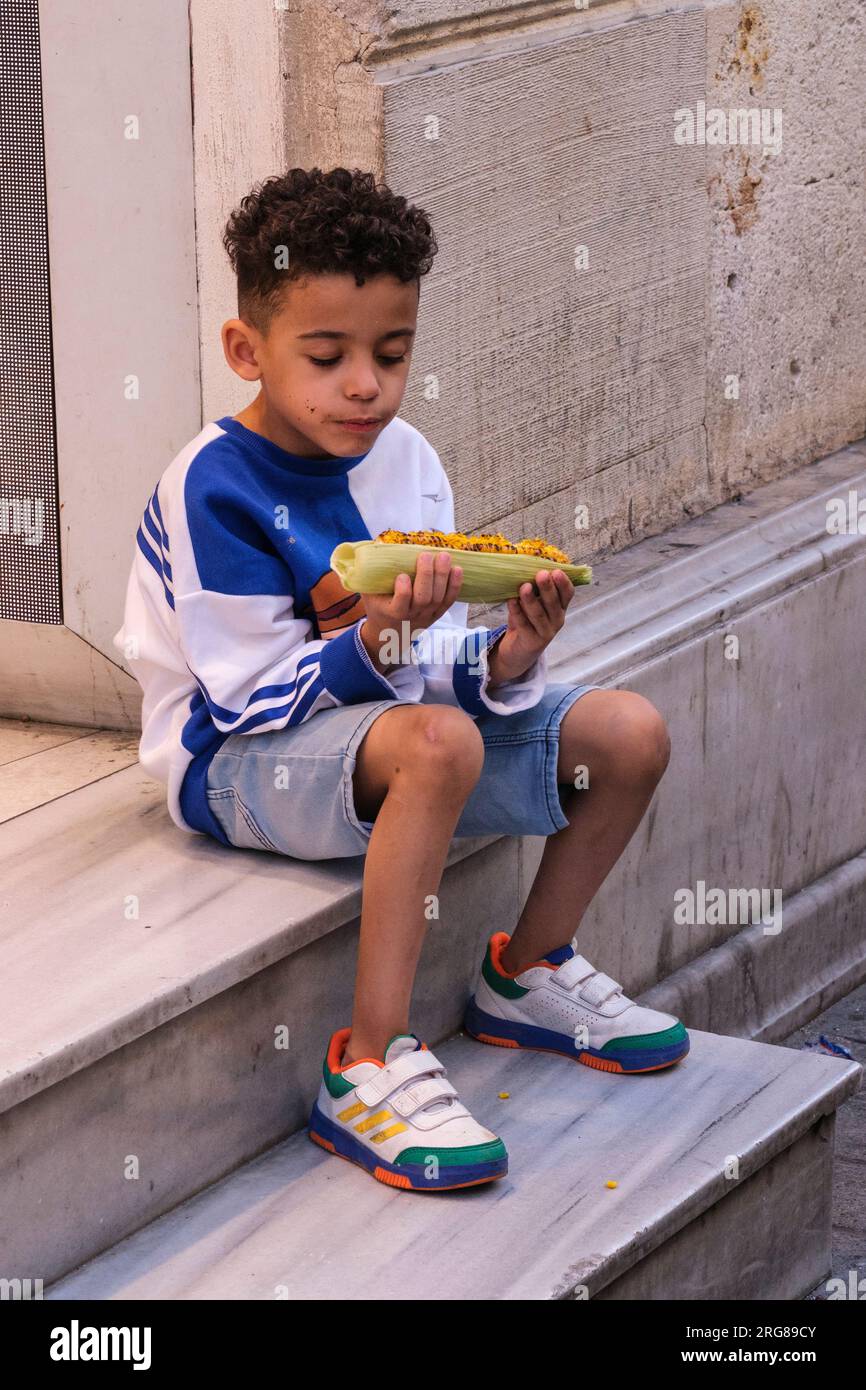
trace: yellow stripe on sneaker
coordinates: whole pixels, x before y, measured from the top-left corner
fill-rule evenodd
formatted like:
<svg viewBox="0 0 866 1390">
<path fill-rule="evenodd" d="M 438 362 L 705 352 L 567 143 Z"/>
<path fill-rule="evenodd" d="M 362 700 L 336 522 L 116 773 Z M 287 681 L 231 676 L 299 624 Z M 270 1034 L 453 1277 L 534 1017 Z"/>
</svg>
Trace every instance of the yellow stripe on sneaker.
<svg viewBox="0 0 866 1390">
<path fill-rule="evenodd" d="M 374 1143 L 380 1143 L 408 1128 L 404 1122 L 398 1122 L 386 1129 L 380 1131 L 371 1137 Z"/>
<path fill-rule="evenodd" d="M 388 1109 L 383 1109 L 363 1121 L 354 1127 L 357 1133 L 363 1133 L 381 1122 L 392 1118 L 392 1114 Z"/>
<path fill-rule="evenodd" d="M 347 1122 L 363 1111 L 368 1108 L 362 1102 L 358 1101 L 337 1114 L 337 1118 L 343 1122 Z"/>
</svg>

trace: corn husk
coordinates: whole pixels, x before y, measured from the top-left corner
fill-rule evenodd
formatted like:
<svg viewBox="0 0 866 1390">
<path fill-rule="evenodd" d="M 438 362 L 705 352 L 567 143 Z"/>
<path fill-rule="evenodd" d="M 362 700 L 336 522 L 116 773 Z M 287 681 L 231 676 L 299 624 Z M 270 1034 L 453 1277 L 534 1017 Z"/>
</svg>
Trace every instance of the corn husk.
<svg viewBox="0 0 866 1390">
<path fill-rule="evenodd" d="M 502 553 L 490 550 L 472 550 L 450 546 L 413 544 L 364 540 L 356 542 L 341 542 L 331 554 L 330 565 L 348 592 L 393 594 L 397 574 L 405 573 L 414 578 L 418 556 L 426 551 L 434 554 L 443 548 L 451 555 L 452 563 L 462 566 L 463 578 L 457 597 L 460 601 L 475 603 L 497 603 L 517 596 L 521 585 L 526 582 L 533 582 L 539 570 L 561 569 L 575 585 L 590 584 L 592 572 L 589 566 L 558 562 L 538 555 Z"/>
</svg>

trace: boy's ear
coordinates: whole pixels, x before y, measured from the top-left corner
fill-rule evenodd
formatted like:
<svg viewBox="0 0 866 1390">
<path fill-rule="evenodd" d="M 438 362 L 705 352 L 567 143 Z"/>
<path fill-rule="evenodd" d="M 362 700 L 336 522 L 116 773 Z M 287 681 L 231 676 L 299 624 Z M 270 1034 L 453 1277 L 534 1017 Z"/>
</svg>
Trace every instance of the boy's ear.
<svg viewBox="0 0 866 1390">
<path fill-rule="evenodd" d="M 261 378 L 262 373 L 257 361 L 259 341 L 259 334 L 241 319 L 233 318 L 224 323 L 221 330 L 221 338 L 225 359 L 230 368 L 244 380 L 255 381 Z"/>
</svg>

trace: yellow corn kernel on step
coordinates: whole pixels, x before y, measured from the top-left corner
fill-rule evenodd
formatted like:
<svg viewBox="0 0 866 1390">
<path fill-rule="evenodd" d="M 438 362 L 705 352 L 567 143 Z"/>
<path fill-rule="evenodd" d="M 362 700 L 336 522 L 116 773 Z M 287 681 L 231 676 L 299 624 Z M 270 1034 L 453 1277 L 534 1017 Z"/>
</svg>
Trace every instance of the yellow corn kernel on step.
<svg viewBox="0 0 866 1390">
<path fill-rule="evenodd" d="M 342 542 L 331 552 L 330 565 L 348 592 L 393 594 L 396 575 L 404 572 L 414 578 L 418 556 L 425 551 L 435 553 L 444 548 L 464 571 L 458 600 L 468 602 L 495 603 L 517 596 L 521 585 L 526 582 L 534 582 L 538 570 L 560 568 L 576 586 L 591 583 L 592 570 L 589 566 L 561 562 L 553 558 L 525 553 L 506 553 L 436 544 L 413 544 L 364 540 L 356 542 Z"/>
</svg>

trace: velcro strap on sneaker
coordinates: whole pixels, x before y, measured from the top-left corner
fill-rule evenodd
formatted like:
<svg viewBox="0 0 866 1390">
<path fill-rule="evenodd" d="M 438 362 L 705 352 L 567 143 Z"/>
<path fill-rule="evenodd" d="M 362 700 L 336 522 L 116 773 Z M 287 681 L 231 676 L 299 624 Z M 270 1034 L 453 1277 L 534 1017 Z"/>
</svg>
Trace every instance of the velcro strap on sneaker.
<svg viewBox="0 0 866 1390">
<path fill-rule="evenodd" d="M 582 981 L 591 975 L 596 973 L 595 968 L 582 955 L 574 955 L 551 973 L 550 978 L 552 982 L 569 991 Z"/>
<path fill-rule="evenodd" d="M 599 1007 L 610 995 L 621 991 L 621 985 L 604 972 L 598 972 L 595 976 L 584 983 L 579 991 L 579 996 L 593 1007 Z"/>
<path fill-rule="evenodd" d="M 390 1063 L 384 1066 L 372 1077 L 355 1087 L 355 1093 L 360 1101 L 367 1106 L 376 1104 L 405 1082 L 426 1074 L 442 1072 L 446 1069 L 428 1049 L 420 1049 L 402 1053 Z"/>
<path fill-rule="evenodd" d="M 580 985 L 579 996 L 592 1007 L 597 1007 L 610 995 L 621 990 L 621 985 L 610 976 L 595 969 L 587 959 L 580 955 L 575 955 L 558 968 L 551 976 L 551 980 L 569 991 Z"/>
<path fill-rule="evenodd" d="M 444 1100 L 450 1097 L 457 1097 L 457 1091 L 445 1077 L 438 1076 L 421 1080 L 413 1085 L 405 1087 L 392 1097 L 389 1103 L 391 1108 L 403 1117 L 409 1116 L 419 1109 L 435 1100 Z"/>
</svg>

